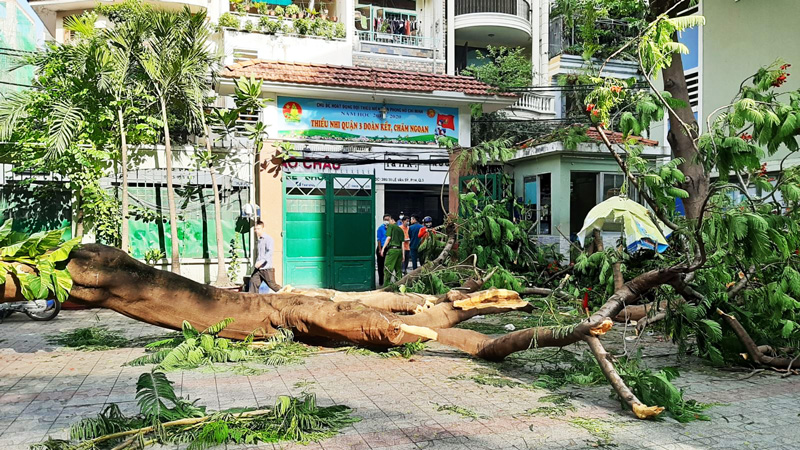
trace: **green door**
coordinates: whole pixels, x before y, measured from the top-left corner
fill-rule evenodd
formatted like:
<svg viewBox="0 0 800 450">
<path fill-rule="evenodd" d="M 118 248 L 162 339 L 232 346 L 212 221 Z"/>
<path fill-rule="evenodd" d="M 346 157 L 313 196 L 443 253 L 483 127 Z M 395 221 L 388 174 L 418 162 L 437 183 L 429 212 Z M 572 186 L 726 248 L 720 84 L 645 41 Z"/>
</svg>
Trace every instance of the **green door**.
<svg viewBox="0 0 800 450">
<path fill-rule="evenodd" d="M 299 287 L 318 287 L 349 291 L 370 290 L 374 284 L 374 176 L 362 175 L 337 176 L 332 174 L 314 175 L 285 175 L 284 183 L 284 283 Z"/>
</svg>

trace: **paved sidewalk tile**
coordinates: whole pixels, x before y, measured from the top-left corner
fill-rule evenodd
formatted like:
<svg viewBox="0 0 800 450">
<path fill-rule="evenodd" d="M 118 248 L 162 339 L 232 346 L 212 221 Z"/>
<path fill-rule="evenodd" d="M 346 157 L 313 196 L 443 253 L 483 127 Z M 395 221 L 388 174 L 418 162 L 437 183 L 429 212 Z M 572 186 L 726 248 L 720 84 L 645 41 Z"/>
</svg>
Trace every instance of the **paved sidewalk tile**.
<svg viewBox="0 0 800 450">
<path fill-rule="evenodd" d="M 300 395 L 304 392 L 315 393 L 320 406 L 339 404 L 351 406 L 361 420 L 325 441 L 304 445 L 289 443 L 225 447 L 230 450 L 283 449 L 323 450 L 356 449 L 581 449 L 607 446 L 617 449 L 796 449 L 800 440 L 800 380 L 764 373 L 742 380 L 739 374 L 713 370 L 694 358 L 677 359 L 675 346 L 651 337 L 645 352 L 648 367 L 680 366 L 682 375 L 675 383 L 686 392 L 685 397 L 717 405 L 708 410 L 712 420 L 681 424 L 669 418 L 658 422 L 637 420 L 609 396 L 609 386 L 565 387 L 575 410 L 556 417 L 531 415 L 525 411 L 552 403 L 538 401 L 553 392 L 512 387 L 495 387 L 478 384 L 469 377 L 493 369 L 512 380 L 527 383 L 537 379 L 537 370 L 523 367 L 512 370 L 478 361 L 437 344 L 408 360 L 330 352 L 311 356 L 301 364 L 268 368 L 266 373 L 245 377 L 228 372 L 188 371 L 167 374 L 181 396 L 198 399 L 211 410 L 239 406 L 270 407 L 279 395 Z M 127 367 L 124 363 L 143 354 L 142 348 L 83 353 L 49 344 L 47 337 L 72 329 L 102 324 L 132 337 L 163 335 L 166 331 L 108 311 L 92 311 L 63 311 L 53 322 L 33 322 L 17 313 L 0 324 L 0 450 L 21 450 L 48 437 L 66 438 L 70 424 L 101 412 L 106 405 L 116 402 L 125 414 L 138 411 L 134 397 L 136 380 L 148 367 Z M 621 335 L 612 332 L 604 337 L 611 352 L 620 350 Z M 459 406 L 471 418 L 449 410 L 446 406 Z"/>
</svg>

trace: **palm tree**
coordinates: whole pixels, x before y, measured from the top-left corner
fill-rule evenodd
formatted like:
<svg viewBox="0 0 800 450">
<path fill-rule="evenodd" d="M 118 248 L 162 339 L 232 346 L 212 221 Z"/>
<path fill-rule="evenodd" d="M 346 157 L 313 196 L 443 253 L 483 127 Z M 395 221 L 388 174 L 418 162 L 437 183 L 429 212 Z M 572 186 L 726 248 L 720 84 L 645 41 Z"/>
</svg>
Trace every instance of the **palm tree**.
<svg viewBox="0 0 800 450">
<path fill-rule="evenodd" d="M 107 83 L 104 88 L 114 98 L 120 141 L 120 152 L 122 181 L 121 208 L 122 221 L 121 228 L 121 249 L 127 253 L 130 247 L 129 228 L 128 158 L 128 151 L 126 117 L 127 109 L 133 105 L 134 99 L 141 97 L 143 86 L 136 78 L 135 73 L 136 52 L 141 51 L 145 39 L 149 30 L 148 21 L 141 16 L 137 16 L 108 30 L 102 35 L 108 45 L 100 47 L 104 50 L 103 59 L 107 68 Z"/>
<path fill-rule="evenodd" d="M 172 152 L 168 116 L 168 105 L 174 100 L 183 100 L 189 108 L 190 117 L 196 126 L 200 120 L 202 106 L 195 102 L 198 92 L 208 85 L 208 77 L 212 59 L 208 50 L 209 31 L 205 23 L 206 17 L 205 12 L 193 14 L 186 7 L 181 13 L 175 13 L 162 11 L 154 12 L 151 20 L 152 31 L 145 44 L 140 60 L 160 108 L 164 137 L 167 185 L 167 194 L 170 225 L 172 272 L 180 275 L 180 265 L 176 207 L 172 176 Z"/>
</svg>

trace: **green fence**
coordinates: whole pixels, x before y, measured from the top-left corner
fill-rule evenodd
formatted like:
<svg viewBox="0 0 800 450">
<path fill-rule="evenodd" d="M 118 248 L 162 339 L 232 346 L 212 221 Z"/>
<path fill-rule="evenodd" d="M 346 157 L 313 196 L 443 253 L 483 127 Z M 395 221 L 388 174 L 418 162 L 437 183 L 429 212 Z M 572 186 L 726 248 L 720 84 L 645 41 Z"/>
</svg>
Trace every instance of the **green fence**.
<svg viewBox="0 0 800 450">
<path fill-rule="evenodd" d="M 175 188 L 177 205 L 179 250 L 181 258 L 197 258 L 212 259 L 217 257 L 215 225 L 215 212 L 212 188 L 193 187 L 188 189 Z M 159 249 L 166 254 L 167 258 L 171 257 L 171 240 L 166 186 L 155 185 L 146 187 L 129 187 L 131 211 L 130 228 L 131 256 L 142 259 L 148 250 Z M 243 205 L 249 202 L 249 188 L 240 188 L 225 196 L 221 210 L 222 224 L 226 255 L 230 248 L 231 239 L 236 239 L 241 250 L 240 257 L 250 255 L 249 220 L 240 216 Z"/>
</svg>

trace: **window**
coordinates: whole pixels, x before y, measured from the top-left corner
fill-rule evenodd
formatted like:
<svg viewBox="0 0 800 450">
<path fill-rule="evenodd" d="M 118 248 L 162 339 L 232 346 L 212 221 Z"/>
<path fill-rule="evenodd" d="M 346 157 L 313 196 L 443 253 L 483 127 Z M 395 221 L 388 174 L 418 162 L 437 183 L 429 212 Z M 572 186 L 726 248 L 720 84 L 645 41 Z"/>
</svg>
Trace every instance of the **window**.
<svg viewBox="0 0 800 450">
<path fill-rule="evenodd" d="M 4 2 L 0 2 L 0 19 L 5 19 L 6 17 L 7 12 L 6 11 L 6 3 Z"/>
<path fill-rule="evenodd" d="M 527 220 L 538 221 L 539 234 L 548 235 L 552 233 L 551 227 L 552 223 L 551 214 L 551 174 L 543 174 L 541 175 L 529 176 L 524 178 L 524 202 L 527 207 L 525 217 Z"/>
</svg>

